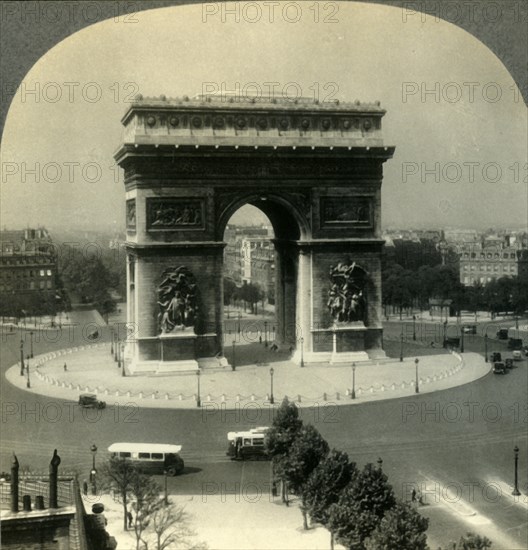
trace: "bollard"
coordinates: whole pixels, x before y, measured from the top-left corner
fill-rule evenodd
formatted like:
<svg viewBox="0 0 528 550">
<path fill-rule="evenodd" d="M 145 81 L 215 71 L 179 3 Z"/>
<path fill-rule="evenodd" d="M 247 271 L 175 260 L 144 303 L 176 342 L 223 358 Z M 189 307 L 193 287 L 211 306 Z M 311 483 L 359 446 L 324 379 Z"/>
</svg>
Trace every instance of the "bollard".
<svg viewBox="0 0 528 550">
<path fill-rule="evenodd" d="M 179 401 L 182 401 L 183 399 L 183 395 L 180 393 L 178 396 Z"/>
<path fill-rule="evenodd" d="M 169 394 L 167 393 L 165 393 L 165 399 L 168 400 L 169 400 Z"/>
<path fill-rule="evenodd" d="M 206 399 L 208 402 L 211 402 L 211 395 L 209 394 L 207 394 Z"/>
<path fill-rule="evenodd" d="M 252 402 L 255 401 L 255 395 L 253 394 L 251 394 L 251 400 Z"/>
<path fill-rule="evenodd" d="M 45 509 L 44 502 L 44 497 L 41 495 L 37 495 L 35 499 L 35 510 L 43 510 Z"/>
<path fill-rule="evenodd" d="M 138 395 L 139 399 L 142 399 L 143 397 L 143 393 L 142 391 L 138 393 L 140 394 Z"/>
<path fill-rule="evenodd" d="M 126 395 L 128 396 L 126 397 L 131 397 L 131 391 L 127 391 Z"/>
</svg>

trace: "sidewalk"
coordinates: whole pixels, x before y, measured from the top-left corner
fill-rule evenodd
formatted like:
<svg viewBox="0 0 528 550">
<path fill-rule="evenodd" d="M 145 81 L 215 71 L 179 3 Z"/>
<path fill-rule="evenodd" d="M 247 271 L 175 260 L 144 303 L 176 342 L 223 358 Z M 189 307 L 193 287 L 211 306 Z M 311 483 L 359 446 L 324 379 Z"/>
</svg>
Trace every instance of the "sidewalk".
<svg viewBox="0 0 528 550">
<path fill-rule="evenodd" d="M 269 406 L 272 380 L 269 366 L 273 366 L 273 392 L 274 402 L 277 406 L 285 396 L 303 406 L 313 406 L 327 401 L 337 404 L 358 404 L 366 402 L 415 395 L 415 375 L 416 367 L 414 356 L 403 361 L 393 360 L 357 364 L 355 371 L 355 399 L 351 399 L 352 370 L 350 365 L 324 365 L 300 367 L 282 356 L 270 356 L 270 362 L 237 366 L 235 372 L 229 367 L 201 370 L 199 378 L 194 372 L 162 376 L 123 376 L 111 353 L 109 344 L 94 344 L 36 356 L 30 363 L 30 378 L 31 388 L 27 389 L 27 378 L 20 375 L 20 365 L 16 364 L 6 372 L 6 379 L 18 388 L 55 398 L 77 401 L 80 393 L 96 393 L 100 399 L 108 403 L 127 404 L 133 399 L 138 406 L 153 408 L 196 408 L 199 382 L 201 406 L 212 410 L 218 407 L 235 408 L 251 403 Z M 418 367 L 419 393 L 427 393 L 454 387 L 471 382 L 487 374 L 492 366 L 479 355 L 472 353 L 461 354 L 453 353 L 420 356 Z M 236 350 L 242 352 L 245 345 L 239 345 Z"/>
<path fill-rule="evenodd" d="M 330 534 L 323 526 L 315 526 L 307 530 L 302 529 L 302 514 L 295 500 L 288 507 L 281 503 L 281 499 L 264 493 L 256 494 L 247 494 L 243 491 L 239 494 L 227 494 L 183 496 L 169 495 L 169 501 L 173 504 L 184 507 L 189 516 L 188 526 L 196 533 L 192 540 L 195 545 L 205 542 L 210 550 L 245 550 L 253 548 L 261 550 L 327 550 L 330 545 Z M 118 541 L 117 550 L 133 550 L 136 542 L 134 530 L 124 531 L 122 505 L 107 495 L 91 497 L 83 497 L 86 510 L 90 513 L 92 504 L 100 501 L 105 505 L 104 515 L 108 522 L 105 530 Z M 342 550 L 342 546 L 335 543 L 335 550 Z"/>
</svg>

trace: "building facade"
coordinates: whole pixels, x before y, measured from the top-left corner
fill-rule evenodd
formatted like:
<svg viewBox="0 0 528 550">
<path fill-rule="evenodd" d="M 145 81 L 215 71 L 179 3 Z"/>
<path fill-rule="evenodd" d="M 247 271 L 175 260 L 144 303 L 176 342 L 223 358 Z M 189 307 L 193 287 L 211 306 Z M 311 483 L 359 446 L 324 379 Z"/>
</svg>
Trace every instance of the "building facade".
<svg viewBox="0 0 528 550">
<path fill-rule="evenodd" d="M 42 228 L 0 232 L 1 251 L 0 260 L 0 299 L 2 303 L 3 315 L 18 317 L 26 315 L 50 314 L 55 300 L 57 281 L 57 258 L 56 249 L 48 232 Z"/>
<path fill-rule="evenodd" d="M 490 237 L 474 243 L 468 243 L 459 247 L 460 281 L 467 286 L 474 285 L 478 283 L 485 284 L 501 277 L 513 277 L 527 272 L 528 258 L 528 250 L 522 248 L 522 243 L 508 239 L 502 239 L 494 237 Z"/>
</svg>

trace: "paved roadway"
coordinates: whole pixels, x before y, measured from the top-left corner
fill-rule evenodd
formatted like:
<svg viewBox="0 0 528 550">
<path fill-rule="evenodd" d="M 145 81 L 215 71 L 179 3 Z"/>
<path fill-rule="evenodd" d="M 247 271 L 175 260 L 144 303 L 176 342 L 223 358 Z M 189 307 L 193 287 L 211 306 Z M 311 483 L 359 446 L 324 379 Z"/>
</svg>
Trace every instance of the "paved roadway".
<svg viewBox="0 0 528 550">
<path fill-rule="evenodd" d="M 315 424 L 330 445 L 346 451 L 360 465 L 383 458 L 383 466 L 398 494 L 406 498 L 413 483 L 421 490 L 428 505 L 422 508 L 423 514 L 435 516 L 428 533 L 435 539 L 445 541 L 446 529 L 454 539 L 467 530 L 475 530 L 496 540 L 495 548 L 528 547 L 527 421 L 528 361 L 524 360 L 506 376 L 490 374 L 474 383 L 441 392 L 350 407 L 328 404 L 323 408 L 302 409 L 302 419 Z M 187 466 L 184 475 L 169 479 L 169 492 L 195 495 L 222 492 L 249 494 L 269 491 L 270 470 L 267 462 L 233 463 L 224 456 L 227 431 L 270 424 L 270 410 L 245 409 L 239 413 L 190 410 L 178 411 L 110 406 L 103 411 L 80 410 L 75 404 L 26 393 L 3 382 L 1 387 L 2 409 L 2 447 L 0 469 L 9 470 L 10 452 L 15 451 L 22 466 L 47 470 L 53 449 L 58 448 L 64 470 L 77 469 L 83 475 L 91 466 L 90 445 L 95 442 L 100 450 L 96 459 L 101 460 L 108 445 L 117 440 L 128 441 L 176 442 L 183 445 L 183 455 Z M 4 338 L 1 360 L 2 375 L 19 357 L 19 334 Z M 41 340 L 35 347 L 35 353 L 74 345 L 83 341 L 79 330 L 54 343 Z M 513 476 L 513 448 L 519 446 L 519 480 L 523 497 L 517 502 L 508 496 Z M 466 349 L 483 349 L 482 338 L 466 339 Z M 401 332 L 398 323 L 388 323 L 387 334 Z M 494 341 L 489 350 L 503 347 L 502 343 Z"/>
</svg>

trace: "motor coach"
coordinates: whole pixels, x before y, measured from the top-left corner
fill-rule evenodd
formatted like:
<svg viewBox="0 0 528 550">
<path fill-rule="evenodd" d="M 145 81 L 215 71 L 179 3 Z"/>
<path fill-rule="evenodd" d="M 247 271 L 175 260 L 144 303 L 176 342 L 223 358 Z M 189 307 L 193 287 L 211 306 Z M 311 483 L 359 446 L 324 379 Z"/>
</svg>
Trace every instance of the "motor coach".
<svg viewBox="0 0 528 550">
<path fill-rule="evenodd" d="M 184 470 L 184 462 L 179 454 L 182 448 L 180 445 L 147 443 L 114 443 L 107 449 L 113 457 L 127 459 L 141 471 L 146 474 L 163 475 L 166 471 L 167 475 L 174 476 L 180 473 Z"/>
<path fill-rule="evenodd" d="M 265 460 L 269 459 L 264 443 L 265 436 L 270 427 L 257 427 L 248 431 L 230 432 L 227 434 L 228 444 L 228 450 L 226 454 L 233 460 L 260 459 Z"/>
</svg>

